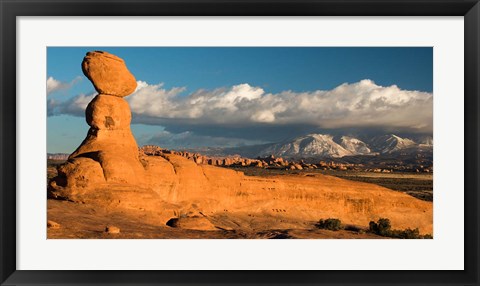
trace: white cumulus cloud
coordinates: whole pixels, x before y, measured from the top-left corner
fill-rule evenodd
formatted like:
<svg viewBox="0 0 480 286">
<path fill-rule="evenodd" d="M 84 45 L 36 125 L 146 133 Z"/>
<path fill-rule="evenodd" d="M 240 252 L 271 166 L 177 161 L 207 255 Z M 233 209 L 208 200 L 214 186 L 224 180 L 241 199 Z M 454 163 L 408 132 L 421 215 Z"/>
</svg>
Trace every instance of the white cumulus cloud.
<svg viewBox="0 0 480 286">
<path fill-rule="evenodd" d="M 345 83 L 331 90 L 317 90 L 306 92 L 285 91 L 277 93 L 269 93 L 259 87 L 252 86 L 246 83 L 210 90 L 199 90 L 184 95 L 185 87 L 167 89 L 161 84 L 149 84 L 143 81 L 138 81 L 138 86 L 135 92 L 126 98 L 129 103 L 136 123 L 161 124 L 167 127 L 168 123 L 193 125 L 240 126 L 246 127 L 261 124 L 276 126 L 282 126 L 302 124 L 321 128 L 380 127 L 404 128 L 431 133 L 433 121 L 433 97 L 432 93 L 401 89 L 397 86 L 380 86 L 367 79 L 356 83 Z M 74 106 L 78 115 L 78 109 L 84 108 L 92 96 L 81 95 L 71 100 L 55 105 L 59 113 L 70 113 Z"/>
<path fill-rule="evenodd" d="M 70 82 L 63 82 L 56 79 L 50 76 L 51 77 L 48 77 L 46 82 L 47 96 L 56 91 L 68 89 L 81 79 L 82 78 L 78 77 L 74 79 Z"/>
<path fill-rule="evenodd" d="M 309 92 L 302 92 L 286 91 L 274 94 L 265 92 L 262 88 L 251 86 L 245 83 L 227 88 L 220 88 L 212 90 L 199 90 L 185 96 L 180 94 L 185 88 L 164 89 L 162 85 L 150 85 L 144 82 L 139 83 L 139 87 L 136 92 L 127 98 L 130 103 L 133 112 L 138 115 L 161 119 L 180 119 L 205 124 L 211 123 L 220 124 L 250 124 L 261 123 L 286 125 L 291 124 L 308 124 L 324 128 L 385 126 L 394 127 L 427 129 L 432 127 L 433 113 L 433 94 L 424 92 L 404 90 L 395 85 L 384 87 L 376 84 L 370 80 L 363 80 L 356 83 L 345 83 L 331 90 L 317 90 Z"/>
<path fill-rule="evenodd" d="M 47 103 L 47 112 L 48 116 L 60 115 L 65 114 L 76 116 L 81 116 L 79 117 L 85 116 L 85 110 L 89 102 L 98 94 L 93 93 L 87 95 L 81 94 L 70 99 L 65 101 L 58 101 L 53 99 L 49 99 Z"/>
</svg>

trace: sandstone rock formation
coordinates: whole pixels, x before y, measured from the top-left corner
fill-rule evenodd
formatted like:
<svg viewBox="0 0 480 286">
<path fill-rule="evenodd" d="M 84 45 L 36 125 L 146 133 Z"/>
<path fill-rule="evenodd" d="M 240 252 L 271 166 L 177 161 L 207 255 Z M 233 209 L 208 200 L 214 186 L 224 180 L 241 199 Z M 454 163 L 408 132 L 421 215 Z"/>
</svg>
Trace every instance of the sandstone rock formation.
<svg viewBox="0 0 480 286">
<path fill-rule="evenodd" d="M 82 63 L 82 69 L 85 75 L 93 84 L 98 93 L 101 94 L 112 95 L 122 97 L 129 95 L 134 92 L 137 86 L 135 78 L 129 71 L 124 63 L 123 59 L 109 53 L 101 51 L 88 52 Z"/>
<path fill-rule="evenodd" d="M 262 177 L 246 176 L 241 172 L 214 166 L 237 163 L 244 165 L 274 165 L 302 169 L 308 165 L 292 164 L 275 157 L 256 160 L 208 159 L 199 154 L 187 155 L 168 151 L 152 149 L 139 155 L 138 147 L 130 129 L 131 113 L 127 102 L 122 98 L 135 90 L 135 78 L 130 74 L 122 59 L 105 52 L 92 52 L 87 54 L 82 65 L 85 74 L 92 82 L 99 93 L 86 108 L 86 120 L 90 127 L 85 139 L 64 165 L 58 167 L 58 176 L 50 182 L 50 196 L 88 204 L 98 204 L 105 208 L 117 208 L 138 213 L 150 224 L 202 230 L 229 229 L 239 227 L 263 229 L 288 227 L 295 228 L 306 222 L 317 221 L 321 218 L 336 217 L 349 224 L 368 225 L 369 221 L 384 217 L 389 218 L 394 228 L 419 228 L 422 233 L 432 233 L 432 204 L 376 185 L 350 181 L 323 175 L 288 175 L 272 177 Z M 288 219 L 296 224 L 281 224 Z"/>
<path fill-rule="evenodd" d="M 107 233 L 112 234 L 116 234 L 120 233 L 120 228 L 119 228 L 115 226 L 106 226 L 105 231 Z"/>
<path fill-rule="evenodd" d="M 88 105 L 86 109 L 86 121 L 90 127 L 87 136 L 80 146 L 69 157 L 68 162 L 58 169 L 59 175 L 55 182 L 58 186 L 74 189 L 98 186 L 103 183 L 120 183 L 137 184 L 141 182 L 143 169 L 138 156 L 138 147 L 130 129 L 131 113 L 128 103 L 121 96 L 125 96 L 134 91 L 136 87 L 136 80 L 126 67 L 123 60 L 106 52 L 90 52 L 84 59 L 82 65 L 84 73 L 92 82 L 99 93 Z"/>
<path fill-rule="evenodd" d="M 48 220 L 47 223 L 47 227 L 49 228 L 53 228 L 57 229 L 61 227 L 62 226 L 58 223 L 54 221 L 50 220 Z"/>
</svg>

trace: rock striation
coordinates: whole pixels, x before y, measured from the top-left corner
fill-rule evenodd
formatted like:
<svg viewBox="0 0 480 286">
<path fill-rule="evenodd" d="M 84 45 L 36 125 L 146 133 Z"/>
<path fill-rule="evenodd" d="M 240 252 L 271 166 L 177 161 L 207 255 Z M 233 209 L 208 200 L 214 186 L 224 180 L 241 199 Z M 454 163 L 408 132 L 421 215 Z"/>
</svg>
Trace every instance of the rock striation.
<svg viewBox="0 0 480 286">
<path fill-rule="evenodd" d="M 290 228 L 323 218 L 334 217 L 351 224 L 367 225 L 370 220 L 386 217 L 390 219 L 394 228 L 419 228 L 422 233 L 432 233 L 432 204 L 376 185 L 350 181 L 323 175 L 285 175 L 273 177 L 246 176 L 242 173 L 212 165 L 228 165 L 236 163 L 232 158 L 214 162 L 207 158 L 171 152 L 155 150 L 140 153 L 130 129 L 131 111 L 124 97 L 132 93 L 136 87 L 135 77 L 128 71 L 123 60 L 107 52 L 88 52 L 82 63 L 83 71 L 99 93 L 89 104 L 85 112 L 87 123 L 90 127 L 85 139 L 69 157 L 66 163 L 58 167 L 58 175 L 49 182 L 49 198 L 65 199 L 134 213 L 142 217 L 149 224 L 201 230 L 231 229 L 239 226 L 249 228 L 281 228 L 284 220 L 294 220 L 295 224 L 283 225 Z M 243 165 L 268 165 L 291 166 L 280 158 L 270 157 L 261 159 L 238 162 Z M 305 168 L 299 165 L 293 167 L 298 169 Z"/>
</svg>

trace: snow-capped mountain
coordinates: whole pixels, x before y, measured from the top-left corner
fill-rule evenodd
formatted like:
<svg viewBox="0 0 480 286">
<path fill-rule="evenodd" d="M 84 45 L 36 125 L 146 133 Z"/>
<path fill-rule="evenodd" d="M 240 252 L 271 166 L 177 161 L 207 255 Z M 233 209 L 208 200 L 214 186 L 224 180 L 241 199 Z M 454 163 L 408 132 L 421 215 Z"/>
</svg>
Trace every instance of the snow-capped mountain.
<svg viewBox="0 0 480 286">
<path fill-rule="evenodd" d="M 356 138 L 348 136 L 341 136 L 337 142 L 345 149 L 355 155 L 367 155 L 372 154 L 372 150 L 368 147 L 366 143 Z"/>
<path fill-rule="evenodd" d="M 402 152 L 406 152 L 414 154 L 421 149 L 424 151 L 432 149 L 433 140 L 431 136 L 418 137 L 419 141 L 416 142 L 411 139 L 402 137 L 392 134 L 377 136 L 364 141 L 351 136 L 334 136 L 326 134 L 309 134 L 307 135 L 298 137 L 291 140 L 287 140 L 282 142 L 265 146 L 256 153 L 257 156 L 263 156 L 274 155 L 278 157 L 295 158 L 306 158 L 310 157 L 323 158 L 341 158 L 347 156 L 395 154 Z"/>
<path fill-rule="evenodd" d="M 290 141 L 274 144 L 263 150 L 259 155 L 263 156 L 272 154 L 279 157 L 327 157 L 338 158 L 355 154 L 352 151 L 348 150 L 341 145 L 335 142 L 332 135 L 316 134 L 309 134 L 304 136 L 298 137 Z M 350 143 L 345 145 L 350 147 L 354 143 Z"/>
<path fill-rule="evenodd" d="M 402 138 L 396 135 L 392 134 L 377 136 L 373 138 L 370 143 L 370 146 L 373 150 L 382 154 L 387 154 L 413 147 L 419 145 L 412 140 L 407 138 Z"/>
<path fill-rule="evenodd" d="M 431 153 L 433 150 L 433 138 L 429 135 L 420 135 L 408 136 L 411 138 L 403 138 L 394 134 L 390 134 L 372 137 L 364 136 L 358 138 L 350 135 L 336 136 L 325 134 L 309 134 L 277 143 L 271 143 L 260 145 L 254 145 L 238 147 L 224 148 L 218 148 L 214 151 L 216 155 L 231 155 L 235 154 L 252 158 L 273 155 L 277 157 L 290 158 L 339 158 L 351 156 L 365 156 L 365 160 L 371 160 L 373 156 L 388 156 L 389 158 L 399 156 L 410 156 L 415 157 L 419 154 Z"/>
</svg>

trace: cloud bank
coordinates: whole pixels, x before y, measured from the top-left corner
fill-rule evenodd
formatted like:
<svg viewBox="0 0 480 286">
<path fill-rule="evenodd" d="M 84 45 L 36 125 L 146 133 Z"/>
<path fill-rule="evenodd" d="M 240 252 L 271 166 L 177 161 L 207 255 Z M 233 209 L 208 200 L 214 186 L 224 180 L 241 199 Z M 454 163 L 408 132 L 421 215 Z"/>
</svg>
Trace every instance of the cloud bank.
<svg viewBox="0 0 480 286">
<path fill-rule="evenodd" d="M 76 83 L 81 80 L 81 77 L 77 77 L 70 82 L 63 82 L 56 79 L 50 76 L 47 80 L 46 82 L 47 96 L 57 91 L 64 90 L 66 90 L 70 88 Z"/>
<path fill-rule="evenodd" d="M 198 90 L 186 95 L 184 87 L 167 89 L 161 84 L 149 84 L 143 81 L 138 81 L 138 86 L 135 92 L 126 98 L 132 109 L 134 123 L 153 124 L 165 126 L 167 130 L 178 133 L 197 128 L 208 129 L 212 132 L 217 128 L 224 130 L 231 128 L 255 128 L 262 126 L 278 128 L 298 126 L 308 126 L 325 129 L 344 128 L 397 128 L 414 132 L 432 132 L 433 122 L 433 94 L 425 92 L 404 90 L 395 85 L 383 87 L 367 79 L 354 83 L 345 83 L 331 90 L 319 90 L 302 92 L 288 91 L 277 93 L 268 93 L 264 89 L 246 84 L 242 84 L 210 90 Z M 84 109 L 94 94 L 87 95 L 81 94 L 69 100 L 49 105 L 49 115 L 69 114 L 76 116 L 84 116 Z"/>
<path fill-rule="evenodd" d="M 177 119 L 198 124 L 236 125 L 261 124 L 280 125 L 303 124 L 326 128 L 365 127 L 383 126 L 427 130 L 432 129 L 433 113 L 433 97 L 431 93 L 403 90 L 394 85 L 386 87 L 379 86 L 370 80 L 363 80 L 357 83 L 349 84 L 345 83 L 331 90 L 319 90 L 308 92 L 285 91 L 275 94 L 265 92 L 262 88 L 243 84 L 212 90 L 198 90 L 186 96 L 180 94 L 185 88 L 164 89 L 161 85 L 150 85 L 144 82 L 140 82 L 137 91 L 127 99 L 130 103 L 133 113 L 141 116 L 164 121 L 170 119 Z"/>
<path fill-rule="evenodd" d="M 88 104 L 98 93 L 92 93 L 88 95 L 81 94 L 64 101 L 59 101 L 51 98 L 47 100 L 47 112 L 48 116 L 63 115 L 69 115 L 81 117 L 85 117 L 85 110 Z"/>
</svg>

